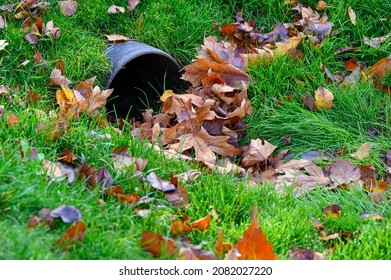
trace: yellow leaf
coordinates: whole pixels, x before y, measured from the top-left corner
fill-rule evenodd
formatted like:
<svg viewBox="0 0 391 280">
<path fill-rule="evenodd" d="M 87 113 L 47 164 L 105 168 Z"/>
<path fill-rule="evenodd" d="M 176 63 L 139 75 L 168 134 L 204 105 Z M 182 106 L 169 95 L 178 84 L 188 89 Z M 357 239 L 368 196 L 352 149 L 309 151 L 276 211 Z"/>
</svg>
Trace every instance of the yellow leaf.
<svg viewBox="0 0 391 280">
<path fill-rule="evenodd" d="M 61 85 L 61 89 L 65 96 L 68 101 L 73 101 L 73 100 L 75 97 L 74 93 L 68 88 L 66 88 Z"/>
<path fill-rule="evenodd" d="M 295 36 L 288 39 L 284 42 L 277 42 L 276 45 L 277 47 L 274 52 L 282 55 L 284 55 L 288 53 L 292 50 L 296 48 L 299 44 L 301 42 L 302 38 L 301 36 Z"/>
<path fill-rule="evenodd" d="M 333 104 L 332 103 L 334 98 L 333 93 L 329 90 L 320 86 L 315 92 L 315 105 L 316 109 L 328 109 L 332 108 Z"/>
<path fill-rule="evenodd" d="M 165 90 L 163 94 L 160 98 L 161 101 L 164 102 L 171 96 L 175 94 L 174 93 L 172 90 Z"/>
</svg>

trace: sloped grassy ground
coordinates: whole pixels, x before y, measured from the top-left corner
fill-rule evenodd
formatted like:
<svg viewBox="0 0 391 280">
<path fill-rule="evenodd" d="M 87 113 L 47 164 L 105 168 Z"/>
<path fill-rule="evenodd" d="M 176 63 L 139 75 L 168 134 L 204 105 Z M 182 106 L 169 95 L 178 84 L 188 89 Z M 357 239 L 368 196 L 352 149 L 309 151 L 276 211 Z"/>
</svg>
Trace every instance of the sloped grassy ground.
<svg viewBox="0 0 391 280">
<path fill-rule="evenodd" d="M 85 116 L 71 123 L 71 131 L 55 142 L 47 141 L 46 135 L 36 132 L 36 126 L 43 120 L 35 112 L 41 110 L 47 113 L 56 109 L 54 97 L 55 89 L 48 86 L 51 68 L 61 59 L 66 65 L 65 75 L 72 81 L 80 81 L 97 75 L 98 84 L 104 85 L 109 69 L 104 52 L 107 45 L 104 34 L 119 33 L 165 50 L 186 66 L 194 56 L 196 47 L 202 43 L 204 35 L 219 34 L 218 24 L 232 22 L 236 11 L 242 10 L 246 18 L 254 18 L 269 31 L 275 22 L 287 21 L 287 6 L 281 1 L 159 1 L 143 1 L 134 11 L 113 15 L 107 14 L 107 8 L 113 4 L 125 6 L 126 1 L 86 0 L 80 1 L 77 13 L 69 18 L 62 16 L 57 1 L 51 1 L 51 9 L 43 17 L 45 22 L 51 20 L 62 29 L 60 39 L 41 41 L 35 49 L 23 39 L 25 33 L 20 31 L 20 21 L 7 18 L 8 28 L 0 30 L 0 38 L 10 43 L 0 54 L 0 85 L 21 85 L 12 101 L 0 96 L 0 105 L 5 105 L 5 115 L 14 114 L 20 119 L 17 126 L 9 126 L 5 117 L 0 118 L 0 201 L 1 259 L 149 259 L 153 257 L 139 246 L 143 230 L 157 232 L 170 237 L 170 224 L 182 211 L 163 202 L 164 197 L 141 185 L 138 180 L 125 173 L 116 174 L 110 162 L 111 152 L 118 146 L 128 146 L 132 156 L 148 159 L 147 172 L 153 171 L 166 180 L 171 172 L 178 174 L 198 167 L 182 161 L 168 160 L 148 147 L 145 143 L 133 140 L 128 130 L 121 135 L 112 127 L 101 128 L 95 120 Z M 363 45 L 363 35 L 371 38 L 384 35 L 391 30 L 390 16 L 391 4 L 386 1 L 330 1 L 326 11 L 339 33 L 329 38 L 316 48 L 301 44 L 305 59 L 297 63 L 283 57 L 266 66 L 258 63 L 249 70 L 252 80 L 250 92 L 254 113 L 248 120 L 248 138 L 261 138 L 281 146 L 280 136 L 292 135 L 291 149 L 299 155 L 309 150 L 347 148 L 349 154 L 367 140 L 372 144 L 371 157 L 358 163 L 373 163 L 380 172 L 384 168 L 381 159 L 390 147 L 389 132 L 390 97 L 377 90 L 369 83 L 361 83 L 349 89 L 327 84 L 319 66 L 323 62 L 332 72 L 343 71 L 346 58 L 352 56 L 371 65 L 391 53 L 390 39 L 376 49 Z M 260 224 L 280 259 L 286 259 L 293 246 L 321 252 L 329 249 L 328 259 L 390 259 L 391 208 L 388 200 L 374 205 L 363 190 L 314 191 L 298 199 L 289 194 L 281 195 L 274 192 L 271 186 L 252 188 L 247 186 L 245 180 L 215 173 L 204 172 L 195 182 L 185 184 L 189 192 L 190 205 L 185 212 L 195 220 L 205 216 L 214 208 L 220 217 L 212 220 L 210 228 L 207 232 L 191 232 L 186 236 L 195 244 L 203 243 L 203 249 L 214 250 L 219 228 L 223 229 L 225 241 L 235 244 L 250 223 L 250 209 L 256 204 L 260 209 Z M 53 160 L 66 148 L 70 148 L 84 161 L 96 168 L 107 167 L 113 176 L 115 184 L 123 186 L 126 192 L 137 192 L 140 196 L 150 194 L 156 199 L 148 206 L 152 213 L 146 217 L 137 216 L 132 207 L 112 199 L 106 200 L 106 204 L 97 204 L 102 195 L 98 189 L 90 190 L 81 182 L 70 187 L 64 182 L 53 182 L 40 172 L 43 164 L 38 160 L 23 160 L 19 150 L 21 140 L 43 153 L 46 159 Z M 55 208 L 61 204 L 73 205 L 81 210 L 84 222 L 89 225 L 83 242 L 72 246 L 68 252 L 61 250 L 55 243 L 69 226 L 58 222 L 52 231 L 46 226 L 27 231 L 27 220 L 43 208 Z M 334 108 L 326 112 L 314 112 L 305 110 L 297 97 L 306 90 L 312 92 L 320 85 L 327 87 L 335 94 Z M 319 234 L 310 221 L 311 216 L 321 220 L 330 232 L 358 232 L 358 236 L 343 242 L 338 240 L 325 244 L 318 239 Z M 16 68 L 24 60 L 32 58 L 38 48 L 48 62 L 48 70 L 36 68 L 30 63 L 26 67 Z M 321 209 L 329 204 L 340 204 L 344 210 L 338 219 L 325 218 Z M 384 220 L 362 222 L 358 216 L 365 211 L 375 211 L 383 215 Z M 362 48 L 357 52 L 343 56 L 335 56 L 334 49 L 350 45 L 358 45 Z M 29 90 L 36 91 L 43 99 L 39 102 L 25 107 L 22 102 Z M 101 140 L 87 136 L 91 130 L 112 135 L 111 139 Z M 352 25 L 347 14 L 348 5 L 357 13 L 357 26 Z M 383 133 L 377 137 L 370 137 L 367 132 L 368 127 L 382 128 Z M 296 98 L 291 102 L 280 103 L 274 100 L 284 97 L 290 90 Z M 314 8 L 317 1 L 302 1 Z"/>
</svg>

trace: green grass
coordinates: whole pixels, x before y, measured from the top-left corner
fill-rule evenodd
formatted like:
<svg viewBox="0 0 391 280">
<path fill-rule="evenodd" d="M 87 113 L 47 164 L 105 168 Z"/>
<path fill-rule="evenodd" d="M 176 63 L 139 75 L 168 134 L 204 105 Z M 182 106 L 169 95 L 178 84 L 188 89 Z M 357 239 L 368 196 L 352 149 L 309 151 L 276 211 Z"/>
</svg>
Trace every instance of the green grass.
<svg viewBox="0 0 391 280">
<path fill-rule="evenodd" d="M 154 192 L 145 184 L 125 173 L 117 173 L 109 159 L 115 147 L 128 146 L 132 156 L 149 159 L 145 173 L 155 171 L 161 178 L 168 179 L 171 173 L 178 174 L 199 167 L 189 162 L 167 159 L 153 150 L 145 143 L 133 139 L 128 129 L 119 134 L 115 128 L 98 126 L 96 119 L 83 115 L 79 120 L 71 122 L 69 132 L 54 142 L 48 141 L 45 133 L 36 131 L 36 125 L 50 122 L 48 113 L 56 108 L 54 97 L 56 88 L 48 87 L 51 68 L 61 59 L 66 65 L 65 75 L 74 82 L 95 76 L 99 85 L 104 85 L 109 71 L 108 61 L 104 54 L 107 45 L 104 34 L 118 33 L 165 50 L 185 65 L 191 61 L 205 36 L 219 33 L 215 25 L 232 22 L 236 11 L 242 10 L 247 18 L 256 17 L 258 25 L 264 25 L 267 33 L 277 21 L 292 21 L 282 1 L 237 1 L 231 0 L 202 2 L 193 0 L 157 1 L 143 1 L 134 11 L 113 15 L 107 14 L 107 8 L 113 3 L 122 6 L 124 1 L 79 1 L 78 13 L 68 19 L 60 13 L 57 1 L 51 1 L 51 8 L 43 17 L 45 21 L 53 20 L 55 25 L 61 27 L 61 35 L 57 41 L 42 39 L 35 48 L 26 42 L 18 20 L 7 18 L 8 28 L 0 30 L 0 39 L 6 39 L 10 44 L 0 54 L 0 84 L 12 87 L 15 95 L 11 101 L 0 95 L 0 105 L 5 105 L 5 115 L 0 118 L 0 229 L 2 233 L 0 259 L 152 259 L 151 255 L 140 247 L 142 231 L 152 231 L 171 237 L 170 225 L 183 211 L 168 204 L 161 193 Z M 261 138 L 281 146 L 280 136 L 292 135 L 292 143 L 287 146 L 299 155 L 308 150 L 334 150 L 344 145 L 351 153 L 367 140 L 372 144 L 371 157 L 358 163 L 373 163 L 380 172 L 385 167 L 380 159 L 391 146 L 390 115 L 390 97 L 374 88 L 371 83 L 363 82 L 353 87 L 343 87 L 327 84 L 319 65 L 323 63 L 334 73 L 343 69 L 345 60 L 353 56 L 369 65 L 391 53 L 391 40 L 386 41 L 378 50 L 363 44 L 363 36 L 374 37 L 385 35 L 391 28 L 391 21 L 375 21 L 388 16 L 391 4 L 386 1 L 328 1 L 331 6 L 325 9 L 339 34 L 327 38 L 317 49 L 301 43 L 305 59 L 297 63 L 285 57 L 276 58 L 267 66 L 261 63 L 251 67 L 249 71 L 251 77 L 250 96 L 255 113 L 248 118 L 248 138 Z M 188 233 L 187 237 L 195 244 L 203 243 L 203 249 L 214 250 L 219 228 L 223 229 L 225 241 L 235 244 L 251 222 L 250 211 L 255 205 L 260 208 L 260 225 L 280 259 L 286 259 L 293 246 L 320 252 L 336 250 L 326 257 L 332 259 L 390 259 L 390 203 L 386 200 L 379 204 L 373 204 L 363 190 L 339 190 L 334 192 L 321 189 L 296 199 L 290 192 L 284 195 L 276 193 L 271 186 L 249 187 L 246 180 L 203 170 L 202 175 L 196 181 L 184 184 L 188 188 L 190 205 L 184 212 L 195 220 L 204 217 L 214 209 L 219 217 L 213 218 L 209 231 Z M 42 161 L 22 159 L 20 152 L 20 141 L 26 141 L 30 148 L 35 147 L 49 160 L 54 160 L 66 148 L 71 148 L 79 157 L 78 163 L 85 162 L 97 169 L 106 167 L 113 176 L 115 185 L 121 185 L 127 193 L 135 192 L 140 196 L 150 196 L 153 200 L 144 206 L 152 211 L 148 217 L 139 217 L 132 207 L 108 197 L 104 205 L 97 202 L 103 196 L 99 188 L 88 189 L 82 181 L 69 186 L 64 182 L 56 182 L 40 172 Z M 55 243 L 69 226 L 57 220 L 53 230 L 43 226 L 28 231 L 27 224 L 30 216 L 35 215 L 43 208 L 55 208 L 63 204 L 72 205 L 79 208 L 88 227 L 83 242 L 72 246 L 66 253 Z M 303 106 L 299 97 L 304 92 L 314 92 L 320 85 L 329 88 L 336 96 L 332 110 L 310 111 Z M 345 241 L 323 242 L 318 239 L 320 235 L 313 226 L 310 217 L 323 221 L 328 233 L 358 231 L 358 236 Z M 37 68 L 31 62 L 24 68 L 15 68 L 26 59 L 31 59 L 38 49 L 48 62 L 48 69 Z M 322 208 L 335 202 L 344 208 L 339 219 L 325 218 Z M 365 211 L 375 211 L 383 215 L 383 221 L 362 222 L 358 216 Z M 361 45 L 361 51 L 336 57 L 334 49 L 348 45 Z M 28 106 L 23 103 L 28 90 L 34 90 L 42 97 L 41 101 Z M 349 4 L 356 12 L 358 20 L 355 27 L 351 25 L 347 13 Z M 101 140 L 87 136 L 93 130 L 101 134 L 109 133 L 113 138 Z M 18 115 L 19 123 L 15 126 L 9 126 L 7 120 L 9 114 Z M 375 128 L 383 131 L 379 137 L 369 137 L 368 128 Z M 314 8 L 318 1 L 302 1 Z M 293 97 L 292 101 L 283 100 L 289 91 Z M 21 89 L 15 90 L 17 83 Z"/>
</svg>

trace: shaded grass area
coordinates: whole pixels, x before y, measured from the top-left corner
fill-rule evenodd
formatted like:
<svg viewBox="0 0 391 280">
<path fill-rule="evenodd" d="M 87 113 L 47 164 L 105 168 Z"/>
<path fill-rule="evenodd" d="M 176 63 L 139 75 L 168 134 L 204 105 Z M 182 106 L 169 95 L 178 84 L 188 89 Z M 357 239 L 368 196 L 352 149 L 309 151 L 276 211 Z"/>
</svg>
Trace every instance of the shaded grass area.
<svg viewBox="0 0 391 280">
<path fill-rule="evenodd" d="M 153 192 L 147 185 L 132 177 L 132 169 L 127 173 L 116 173 L 110 160 L 112 151 L 118 146 L 128 146 L 132 156 L 149 159 L 146 173 L 153 171 L 164 179 L 168 179 L 171 172 L 178 174 L 197 167 L 187 162 L 166 159 L 142 142 L 133 140 L 129 130 L 120 134 L 112 127 L 100 127 L 97 120 L 83 115 L 80 120 L 71 122 L 69 132 L 55 142 L 47 141 L 45 133 L 37 133 L 36 125 L 49 122 L 48 112 L 56 108 L 54 101 L 55 89 L 49 87 L 50 70 L 61 58 L 66 66 L 65 75 L 74 82 L 96 76 L 99 84 L 104 85 L 109 68 L 104 52 L 107 46 L 104 34 L 118 33 L 165 50 L 185 65 L 194 57 L 195 49 L 203 40 L 204 35 L 219 34 L 218 24 L 231 22 L 236 11 L 242 10 L 247 18 L 255 18 L 268 32 L 276 21 L 291 21 L 282 1 L 236 1 L 232 0 L 200 2 L 195 0 L 155 1 L 143 1 L 134 11 L 115 15 L 107 14 L 107 9 L 111 4 L 123 5 L 123 1 L 79 1 L 78 13 L 68 19 L 62 15 L 56 1 L 51 1 L 51 9 L 44 16 L 45 22 L 51 20 L 62 29 L 58 41 L 41 40 L 36 48 L 26 43 L 18 21 L 7 19 L 9 27 L 0 31 L 0 38 L 8 41 L 7 53 L 0 53 L 0 84 L 9 85 L 21 84 L 21 88 L 11 102 L 0 96 L 0 105 L 5 105 L 5 113 L 18 115 L 18 126 L 9 126 L 5 117 L 0 118 L 0 228 L 2 233 L 0 259 L 152 259 L 151 255 L 140 247 L 142 231 L 151 231 L 172 237 L 169 226 L 183 211 L 168 204 L 161 193 Z M 390 21 L 379 21 L 390 8 L 388 1 L 348 1 L 358 15 L 357 27 L 352 27 L 347 16 L 347 3 L 343 1 L 329 1 L 330 6 L 326 11 L 340 33 L 326 40 L 322 46 L 315 48 L 301 44 L 306 60 L 297 62 L 283 57 L 273 60 L 270 65 L 258 64 L 249 69 L 252 81 L 250 92 L 255 112 L 249 119 L 249 137 L 266 139 L 276 145 L 281 143 L 280 137 L 287 134 L 292 136 L 291 149 L 299 154 L 311 149 L 336 149 L 344 145 L 352 152 L 366 140 L 372 144 L 371 158 L 364 161 L 374 163 L 378 169 L 383 168 L 380 158 L 390 146 L 390 99 L 367 82 L 344 88 L 328 85 L 319 66 L 321 62 L 334 72 L 343 69 L 343 63 L 349 57 L 335 57 L 334 49 L 349 44 L 362 45 L 361 50 L 351 55 L 370 64 L 390 53 L 390 39 L 377 50 L 362 44 L 362 35 L 374 37 L 383 35 L 390 27 Z M 260 208 L 260 225 L 280 259 L 286 259 L 292 247 L 307 248 L 320 252 L 330 249 L 329 259 L 390 259 L 390 206 L 388 202 L 373 204 L 365 192 L 360 190 L 338 191 L 318 190 L 298 199 L 289 193 L 282 195 L 274 192 L 272 186 L 250 187 L 245 180 L 204 171 L 199 180 L 184 184 L 188 188 L 190 205 L 184 212 L 195 220 L 205 216 L 215 209 L 219 218 L 213 218 L 209 231 L 188 233 L 187 237 L 195 244 L 203 243 L 203 249 L 214 250 L 219 228 L 223 229 L 225 241 L 235 244 L 250 223 L 250 211 L 255 205 Z M 70 187 L 64 182 L 54 181 L 41 172 L 42 161 L 21 159 L 19 144 L 23 140 L 34 147 L 48 159 L 53 161 L 66 148 L 71 148 L 80 159 L 96 168 L 108 168 L 116 185 L 121 185 L 126 193 L 136 192 L 139 196 L 148 195 L 154 199 L 144 207 L 152 210 L 148 217 L 140 217 L 135 213 L 133 207 L 102 196 L 101 188 L 90 189 L 81 181 Z M 73 245 L 67 253 L 55 243 L 69 226 L 57 220 L 53 231 L 46 227 L 27 230 L 28 218 L 43 208 L 55 208 L 62 204 L 73 205 L 80 209 L 88 229 L 82 243 Z M 313 92 L 320 84 L 331 89 L 335 95 L 334 108 L 328 111 L 312 112 L 304 108 L 298 96 L 306 91 Z M 327 243 L 318 240 L 319 234 L 310 221 L 311 216 L 322 221 L 329 233 L 345 231 L 352 232 L 358 231 L 358 237 L 343 242 L 339 240 Z M 28 64 L 25 68 L 16 69 L 19 64 L 32 57 L 38 49 L 50 65 L 47 70 Z M 322 211 L 324 206 L 339 203 L 344 210 L 338 219 L 325 218 Z M 384 221 L 362 222 L 358 216 L 365 211 L 376 211 L 383 215 Z M 21 105 L 28 90 L 35 90 L 44 100 L 29 106 Z M 100 140 L 87 135 L 92 131 L 113 136 L 110 140 Z M 376 128 L 382 131 L 382 135 L 375 138 L 368 135 L 367 128 Z M 314 7 L 317 1 L 302 1 Z M 105 198 L 106 204 L 98 204 L 99 198 Z M 289 91 L 293 100 L 284 100 Z M 39 110 L 46 112 L 43 117 Z"/>
</svg>

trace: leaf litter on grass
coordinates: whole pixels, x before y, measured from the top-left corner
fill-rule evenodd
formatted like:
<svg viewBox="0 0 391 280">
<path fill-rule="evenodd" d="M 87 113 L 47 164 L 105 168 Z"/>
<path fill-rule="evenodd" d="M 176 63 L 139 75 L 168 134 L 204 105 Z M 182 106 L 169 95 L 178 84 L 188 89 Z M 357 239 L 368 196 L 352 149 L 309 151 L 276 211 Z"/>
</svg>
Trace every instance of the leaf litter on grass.
<svg viewBox="0 0 391 280">
<path fill-rule="evenodd" d="M 317 166 L 314 160 L 284 160 L 288 153 L 287 149 L 273 156 L 276 146 L 262 139 L 254 139 L 248 147 L 238 145 L 246 132 L 244 117 L 252 113 L 252 107 L 247 95 L 248 81 L 247 65 L 258 60 L 270 60 L 277 56 L 286 55 L 298 59 L 304 58 L 299 45 L 310 43 L 318 46 L 331 33 L 333 25 L 325 14 L 321 16 L 310 8 L 298 3 L 291 11 L 295 11 L 294 22 L 276 24 L 271 32 L 263 33 L 261 28 L 256 28 L 255 21 L 245 21 L 241 13 L 236 14 L 236 23 L 222 25 L 222 35 L 226 41 L 211 36 L 204 38 L 204 43 L 198 50 L 197 58 L 189 65 L 185 66 L 182 78 L 192 84 L 186 94 L 164 93 L 161 99 L 163 106 L 161 114 L 144 114 L 143 122 L 132 124 L 133 135 L 148 136 L 149 140 L 162 139 L 162 144 L 157 147 L 185 156 L 194 155 L 196 159 L 210 167 L 226 172 L 231 169 L 241 170 L 238 174 L 242 175 L 246 172 L 256 185 L 267 181 L 275 183 L 278 190 L 293 186 L 299 196 L 316 187 L 324 186 L 332 189 L 361 181 L 364 171 L 348 161 L 338 158 L 326 167 Z M 56 98 L 59 109 L 55 126 L 49 127 L 53 132 L 53 141 L 66 132 L 68 120 L 77 119 L 82 114 L 94 115 L 103 106 L 113 90 L 101 90 L 93 85 L 95 78 L 88 79 L 70 88 L 72 82 L 63 74 L 64 70 L 55 68 L 50 75 L 50 86 L 61 88 L 56 91 Z M 96 173 L 95 168 L 84 162 L 80 166 L 69 154 L 65 154 L 56 162 L 44 161 L 45 173 L 52 178 L 67 176 L 70 185 L 77 179 L 90 188 L 100 185 L 107 196 L 115 196 L 120 201 L 135 206 L 142 200 L 136 193 L 124 194 L 120 186 L 115 187 L 113 178 L 104 166 Z M 272 246 L 259 226 L 258 220 L 254 217 L 250 226 L 235 246 L 224 250 L 220 234 L 215 253 L 229 259 L 276 259 Z M 158 191 L 163 191 L 167 201 L 177 208 L 185 207 L 190 203 L 186 187 L 180 185 L 172 174 L 170 181 L 162 180 L 156 173 L 142 174 L 146 163 L 123 154 L 113 156 L 114 171 L 119 173 L 121 169 L 135 169 L 140 172 L 143 182 L 148 182 Z M 188 259 L 216 259 L 214 252 L 202 251 L 200 245 L 194 245 L 189 242 L 179 242 L 156 233 L 144 232 L 141 244 L 156 257 L 167 256 Z M 27 31 L 26 40 L 33 44 L 38 44 L 41 37 L 46 36 L 54 40 L 60 35 L 60 30 L 50 21 L 45 24 L 41 18 L 33 17 L 28 14 L 45 7 L 31 0 L 36 6 L 21 3 L 15 10 L 19 18 L 27 19 L 24 25 Z M 332 74 L 324 66 L 323 71 L 332 82 L 357 82 L 362 72 L 374 80 L 382 80 L 390 70 L 388 56 L 365 70 L 358 64 L 347 78 Z M 311 110 L 332 109 L 334 96 L 330 90 L 320 86 L 313 97 L 310 93 L 304 98 Z M 83 240 L 86 225 L 78 219 L 58 242 L 62 245 Z M 183 220 L 183 232 L 187 232 L 188 228 L 207 231 L 212 217 L 208 216 L 192 223 Z M 298 258 L 315 258 L 313 252 L 294 248 L 294 255 Z M 352 158 L 365 159 L 369 152 L 364 146 L 352 154 Z M 321 237 L 327 240 L 349 235 L 346 231 Z M 32 225 L 47 219 L 40 216 L 31 220 Z M 128 40 L 128 38 L 107 36 L 110 41 Z M 133 9 L 140 1 L 128 1 L 129 10 Z M 383 185 L 381 180 L 371 179 L 371 185 Z M 328 5 L 319 1 L 318 10 L 322 10 Z M 27 17 L 19 12 L 22 7 L 28 9 Z M 64 15 L 69 16 L 76 11 L 67 9 Z M 57 126 L 65 127 L 63 132 L 57 131 Z M 352 13 L 351 8 L 349 14 L 354 24 Z M 18 122 L 9 121 L 10 126 Z M 77 1 L 60 1 L 69 3 Z"/>
</svg>

